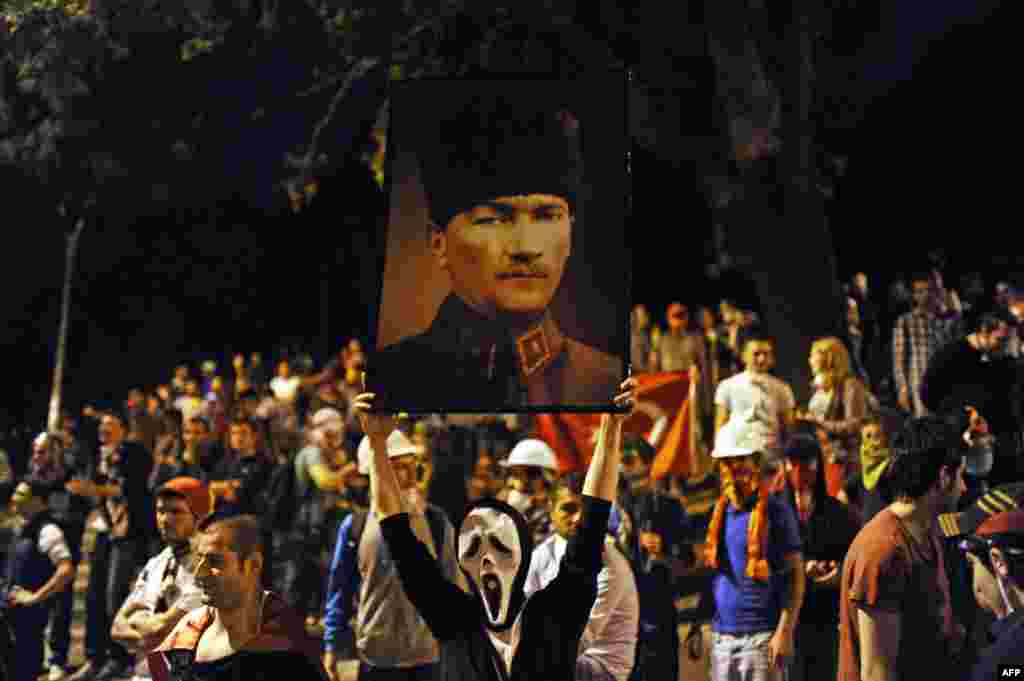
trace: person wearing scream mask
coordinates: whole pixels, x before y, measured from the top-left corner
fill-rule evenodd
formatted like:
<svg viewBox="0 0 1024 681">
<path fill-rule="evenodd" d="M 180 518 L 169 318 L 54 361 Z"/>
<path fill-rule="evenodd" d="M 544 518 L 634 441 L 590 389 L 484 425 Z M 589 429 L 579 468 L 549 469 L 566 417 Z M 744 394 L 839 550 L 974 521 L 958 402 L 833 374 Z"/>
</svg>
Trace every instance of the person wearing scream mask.
<svg viewBox="0 0 1024 681">
<path fill-rule="evenodd" d="M 713 571 L 712 584 L 715 612 L 712 622 L 712 681 L 728 681 L 738 676 L 751 681 L 779 681 L 785 678 L 785 671 L 794 654 L 794 637 L 804 597 L 805 573 L 799 524 L 793 508 L 778 495 L 772 495 L 759 470 L 761 453 L 757 448 L 758 439 L 748 423 L 738 420 L 724 426 L 719 432 L 712 455 L 719 463 L 722 494 L 715 506 L 707 533 L 705 562 Z"/>
<path fill-rule="evenodd" d="M 794 656 L 789 666 L 789 681 L 803 681 L 834 678 L 837 666 L 838 628 L 838 589 L 841 567 L 847 550 L 859 528 L 846 507 L 826 493 L 823 456 L 816 439 L 805 436 L 795 436 L 788 441 L 784 451 L 785 496 L 796 510 L 800 528 L 807 591 L 794 638 Z"/>
<path fill-rule="evenodd" d="M 461 524 L 458 537 L 459 565 L 468 585 L 468 593 L 446 577 L 421 540 L 413 532 L 398 481 L 387 457 L 387 439 L 396 425 L 391 415 L 369 413 L 376 395 L 365 393 L 355 400 L 372 446 L 371 484 L 374 507 L 380 516 L 383 533 L 406 593 L 441 645 L 439 681 L 525 681 L 529 679 L 568 681 L 575 679 L 580 642 L 596 599 L 609 516 L 618 482 L 622 424 L 635 401 L 635 380 L 625 381 L 614 403 L 625 408 L 619 413 L 602 415 L 595 451 L 590 463 L 581 494 L 582 515 L 579 527 L 568 541 L 557 578 L 527 598 L 524 587 L 534 548 L 523 515 L 506 503 L 488 498 L 472 505 Z"/>
<path fill-rule="evenodd" d="M 510 453 L 508 458 L 499 464 L 508 471 L 506 478 L 506 487 L 497 498 L 506 502 L 525 516 L 535 547 L 550 537 L 552 533 L 549 499 L 549 492 L 553 485 L 553 481 L 558 472 L 558 467 L 554 451 L 544 441 L 537 439 L 527 439 L 518 443 Z"/>
</svg>

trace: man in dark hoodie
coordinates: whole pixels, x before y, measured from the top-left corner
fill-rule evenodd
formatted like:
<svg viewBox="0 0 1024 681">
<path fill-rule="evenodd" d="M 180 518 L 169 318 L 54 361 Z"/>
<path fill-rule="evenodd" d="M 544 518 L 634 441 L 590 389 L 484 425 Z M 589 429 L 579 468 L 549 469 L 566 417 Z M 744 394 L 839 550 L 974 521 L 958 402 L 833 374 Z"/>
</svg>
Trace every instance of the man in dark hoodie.
<svg viewBox="0 0 1024 681">
<path fill-rule="evenodd" d="M 605 414 L 602 419 L 596 449 L 582 490 L 583 517 L 580 528 L 568 544 L 558 576 L 548 586 L 527 598 L 523 588 L 531 560 L 532 542 L 524 517 L 508 504 L 487 498 L 471 505 L 458 533 L 459 565 L 471 589 L 469 594 L 443 577 L 440 567 L 412 532 L 397 480 L 387 460 L 386 439 L 396 425 L 392 416 L 369 413 L 376 395 L 365 393 L 356 398 L 354 405 L 371 443 L 371 497 L 405 591 L 442 646 L 438 678 L 444 681 L 523 681 L 530 679 L 573 681 L 579 643 L 595 600 L 610 509 L 616 493 L 621 445 L 621 425 L 627 413 Z M 622 385 L 626 391 L 615 398 L 615 405 L 632 405 L 635 385 L 631 379 Z"/>
<path fill-rule="evenodd" d="M 783 493 L 797 513 L 802 544 L 805 572 L 808 589 L 794 636 L 794 656 L 789 663 L 789 681 L 801 681 L 818 678 L 832 678 L 836 675 L 838 640 L 838 586 L 845 555 L 859 528 L 847 508 L 826 492 L 823 455 L 816 439 L 805 436 L 797 436 L 790 439 L 784 450 L 785 489 Z"/>
</svg>

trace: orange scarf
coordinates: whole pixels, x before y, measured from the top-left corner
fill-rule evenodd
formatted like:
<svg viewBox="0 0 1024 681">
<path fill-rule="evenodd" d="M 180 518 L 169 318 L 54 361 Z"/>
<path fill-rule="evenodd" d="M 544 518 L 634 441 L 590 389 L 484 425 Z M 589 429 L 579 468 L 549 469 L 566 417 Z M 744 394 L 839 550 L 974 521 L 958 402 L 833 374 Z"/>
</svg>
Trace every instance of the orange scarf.
<svg viewBox="0 0 1024 681">
<path fill-rule="evenodd" d="M 768 524 L 767 511 L 767 503 L 771 490 L 768 484 L 760 483 L 757 488 L 758 500 L 752 512 L 748 526 L 746 575 L 751 579 L 766 581 L 770 575 L 770 569 L 765 554 Z M 717 501 L 708 530 L 705 551 L 705 564 L 716 570 L 719 566 L 719 550 L 724 531 L 724 519 L 726 507 L 730 502 L 729 495 L 723 494 Z M 722 469 L 723 490 L 731 481 L 731 475 L 727 469 Z"/>
</svg>

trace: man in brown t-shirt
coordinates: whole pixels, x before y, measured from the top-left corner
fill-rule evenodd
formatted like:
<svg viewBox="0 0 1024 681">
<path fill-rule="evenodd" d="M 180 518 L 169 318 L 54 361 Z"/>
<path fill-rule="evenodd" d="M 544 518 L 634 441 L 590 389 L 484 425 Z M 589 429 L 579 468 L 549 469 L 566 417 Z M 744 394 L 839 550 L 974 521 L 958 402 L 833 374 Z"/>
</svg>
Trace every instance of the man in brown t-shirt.
<svg viewBox="0 0 1024 681">
<path fill-rule="evenodd" d="M 889 481 L 895 501 L 864 526 L 851 545 L 845 561 L 840 588 L 840 636 L 838 681 L 880 681 L 907 680 L 927 670 L 953 670 L 956 655 L 963 641 L 963 630 L 953 623 L 949 591 L 936 524 L 937 515 L 953 510 L 963 490 L 963 446 L 956 429 L 936 416 L 915 419 L 895 436 Z"/>
</svg>

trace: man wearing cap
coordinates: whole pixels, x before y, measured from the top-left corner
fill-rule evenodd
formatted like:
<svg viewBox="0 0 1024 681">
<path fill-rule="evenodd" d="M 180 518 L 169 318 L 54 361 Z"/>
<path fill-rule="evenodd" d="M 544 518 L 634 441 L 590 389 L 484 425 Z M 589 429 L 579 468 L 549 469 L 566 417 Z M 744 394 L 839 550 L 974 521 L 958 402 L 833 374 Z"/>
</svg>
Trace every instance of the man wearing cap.
<svg viewBox="0 0 1024 681">
<path fill-rule="evenodd" d="M 552 535 L 549 495 L 559 471 L 555 453 L 543 440 L 530 438 L 521 441 L 513 448 L 506 460 L 499 462 L 507 471 L 505 488 L 498 495 L 498 499 L 506 502 L 524 515 L 535 546 L 539 546 Z"/>
<path fill-rule="evenodd" d="M 679 301 L 669 305 L 666 316 L 668 331 L 659 338 L 651 370 L 657 372 L 689 372 L 694 365 L 701 376 L 711 376 L 708 363 L 708 357 L 703 334 L 689 330 L 690 318 L 689 309 Z M 702 410 L 708 408 L 713 398 L 711 391 L 713 387 L 709 381 L 700 382 Z"/>
<path fill-rule="evenodd" d="M 14 539 L 4 565 L 0 567 L 0 599 L 4 600 L 2 607 L 11 607 L 9 619 L 17 645 L 11 681 L 35 681 L 42 669 L 44 631 L 53 601 L 52 597 L 68 588 L 73 579 L 72 557 L 61 530 L 53 521 L 46 510 L 50 487 L 42 482 L 22 481 L 16 487 L 10 501 L 11 512 L 21 521 L 21 526 Z"/>
<path fill-rule="evenodd" d="M 757 447 L 758 440 L 749 423 L 737 419 L 721 427 L 711 456 L 719 462 L 722 494 L 715 506 L 707 533 L 705 561 L 713 571 L 712 584 L 715 612 L 712 622 L 712 681 L 725 681 L 740 677 L 754 681 L 778 681 L 785 678 L 785 670 L 794 653 L 794 635 L 804 598 L 805 578 L 800 529 L 793 509 L 778 495 L 772 495 L 759 470 L 762 453 Z"/>
<path fill-rule="evenodd" d="M 973 566 L 958 544 L 960 540 L 970 535 L 979 526 L 994 515 L 1016 510 L 1024 505 L 1024 483 L 1013 483 L 994 488 L 978 498 L 958 513 L 943 513 L 938 519 L 939 529 L 945 540 L 947 550 L 944 555 L 951 585 L 954 613 L 965 626 L 974 625 L 968 630 L 974 641 L 986 641 L 991 612 L 978 613 L 979 604 L 972 583 Z"/>
<path fill-rule="evenodd" d="M 559 287 L 572 249 L 579 157 L 573 118 L 550 103 L 540 82 L 466 82 L 457 94 L 436 96 L 440 103 L 430 115 L 418 157 L 430 210 L 429 245 L 439 267 L 449 274 L 452 289 L 427 331 L 380 350 L 371 362 L 371 383 L 389 404 L 414 408 L 499 408 L 529 405 L 604 405 L 625 373 L 622 360 L 564 335 L 548 309 Z M 395 394 L 384 394 L 380 387 L 385 385 Z"/>
<path fill-rule="evenodd" d="M 973 589 L 979 606 L 997 618 L 991 629 L 994 644 L 982 652 L 969 677 L 972 681 L 980 681 L 997 678 L 1000 665 L 1024 666 L 1024 510 L 1016 510 L 991 515 L 967 533 L 960 545 L 973 568 Z"/>
<path fill-rule="evenodd" d="M 395 565 L 381 531 L 376 512 L 365 513 L 355 512 L 347 517 L 339 528 L 329 575 L 325 605 L 324 666 L 332 681 L 338 680 L 337 664 L 352 614 L 356 616 L 353 634 L 356 651 L 360 660 L 359 681 L 382 679 L 406 679 L 413 681 L 432 679 L 440 651 L 437 641 L 406 596 Z M 403 507 L 410 515 L 410 521 L 416 535 L 428 548 L 448 581 L 462 584 L 456 557 L 454 529 L 441 509 L 425 503 L 416 483 L 417 449 L 404 433 L 395 429 L 387 439 L 387 451 L 403 493 Z M 358 449 L 359 474 L 369 476 L 371 452 L 369 438 L 365 436 Z"/>
<path fill-rule="evenodd" d="M 198 479 L 186 477 L 172 478 L 156 491 L 156 522 L 159 534 L 166 547 L 147 562 L 135 582 L 134 588 L 117 613 L 111 631 L 113 639 L 138 655 L 133 681 L 141 681 L 152 678 L 145 656 L 157 646 L 187 613 L 203 604 L 202 593 L 195 584 L 192 566 L 189 560 L 190 542 L 199 521 L 210 512 L 210 499 L 205 485 Z"/>
</svg>

